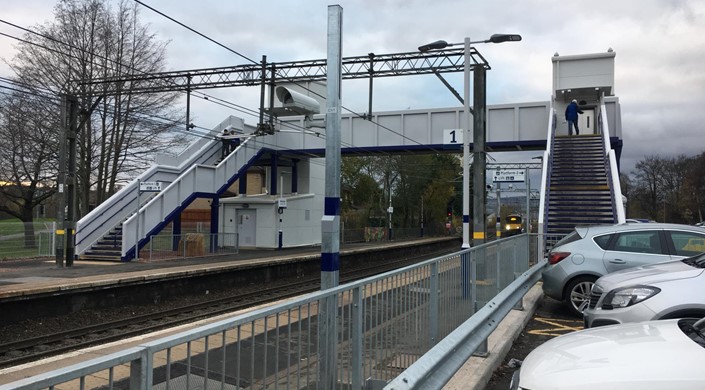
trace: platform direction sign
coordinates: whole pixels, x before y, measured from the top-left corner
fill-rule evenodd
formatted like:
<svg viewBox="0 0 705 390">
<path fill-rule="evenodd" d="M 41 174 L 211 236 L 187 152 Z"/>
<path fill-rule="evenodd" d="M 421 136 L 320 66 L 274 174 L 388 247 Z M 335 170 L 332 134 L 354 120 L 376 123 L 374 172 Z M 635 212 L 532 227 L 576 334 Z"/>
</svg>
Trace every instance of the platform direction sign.
<svg viewBox="0 0 705 390">
<path fill-rule="evenodd" d="M 502 170 L 498 169 L 493 171 L 493 182 L 525 182 L 525 170 L 521 169 L 508 169 Z"/>
<path fill-rule="evenodd" d="M 162 182 L 140 182 L 140 191 L 143 192 L 159 192 L 162 190 L 161 183 Z"/>
</svg>

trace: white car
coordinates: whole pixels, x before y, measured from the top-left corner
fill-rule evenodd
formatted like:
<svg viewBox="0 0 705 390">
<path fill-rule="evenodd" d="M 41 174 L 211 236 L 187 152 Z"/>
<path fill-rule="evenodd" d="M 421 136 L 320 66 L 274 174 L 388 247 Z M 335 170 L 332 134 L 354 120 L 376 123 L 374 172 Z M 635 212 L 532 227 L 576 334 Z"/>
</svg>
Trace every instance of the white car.
<svg viewBox="0 0 705 390">
<path fill-rule="evenodd" d="M 583 311 L 585 328 L 632 322 L 685 317 L 700 318 L 705 317 L 705 252 L 703 254 L 681 260 L 637 267 L 620 271 L 606 275 L 597 280 L 592 289 L 588 308 Z"/>
<path fill-rule="evenodd" d="M 551 339 L 535 349 L 526 357 L 518 371 L 513 376 L 511 390 L 549 390 L 553 389 L 570 390 L 595 389 L 606 390 L 637 390 L 705 389 L 705 372 L 703 365 L 705 358 L 705 320 L 689 319 L 672 319 L 602 327 L 574 332 Z"/>
<path fill-rule="evenodd" d="M 705 389 L 705 371 L 702 366 L 705 359 L 705 321 L 692 318 L 642 322 L 588 329 L 566 334 L 547 341 L 532 351 L 522 363 L 521 368 L 513 374 L 511 390 L 549 390 L 554 389 L 571 390 L 594 389 L 608 390 L 679 389 Z"/>
</svg>

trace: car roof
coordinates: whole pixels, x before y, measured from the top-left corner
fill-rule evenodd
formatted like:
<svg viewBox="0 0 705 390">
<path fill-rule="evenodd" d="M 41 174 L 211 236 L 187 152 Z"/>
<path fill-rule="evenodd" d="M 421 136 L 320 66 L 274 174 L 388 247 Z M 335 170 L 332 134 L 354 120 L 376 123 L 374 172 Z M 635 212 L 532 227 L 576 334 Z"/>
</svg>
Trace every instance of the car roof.
<svg viewBox="0 0 705 390">
<path fill-rule="evenodd" d="M 587 235 L 592 235 L 610 232 L 634 231 L 645 230 L 661 229 L 678 230 L 684 230 L 698 232 L 703 232 L 702 227 L 681 224 L 667 223 L 622 223 L 624 224 L 603 225 L 576 226 L 575 229 L 581 237 L 585 237 Z"/>
</svg>

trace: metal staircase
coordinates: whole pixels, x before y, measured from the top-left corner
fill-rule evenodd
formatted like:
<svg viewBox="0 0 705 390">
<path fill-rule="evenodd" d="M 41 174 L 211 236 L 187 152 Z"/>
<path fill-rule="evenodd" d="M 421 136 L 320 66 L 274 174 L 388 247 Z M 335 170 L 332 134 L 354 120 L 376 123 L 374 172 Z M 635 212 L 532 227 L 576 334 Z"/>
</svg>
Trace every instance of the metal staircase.
<svg viewBox="0 0 705 390">
<path fill-rule="evenodd" d="M 121 261 L 122 231 L 122 225 L 118 225 L 100 240 L 94 244 L 91 248 L 79 256 L 79 259 L 84 260 L 93 261 L 97 260 L 104 261 Z"/>
<path fill-rule="evenodd" d="M 192 199 L 203 193 L 212 196 L 216 196 L 227 188 L 257 155 L 264 145 L 252 143 L 249 148 L 241 148 L 240 153 L 231 153 L 225 160 L 221 159 L 221 141 L 209 137 L 205 137 L 192 144 L 177 157 L 164 157 L 137 178 L 142 182 L 160 182 L 166 184 L 166 189 L 160 193 L 138 195 L 139 188 L 137 179 L 129 183 L 110 198 L 78 221 L 76 232 L 76 253 L 81 260 L 113 260 L 124 261 L 134 257 L 134 249 L 137 233 L 136 219 L 140 217 L 139 236 L 140 244 L 150 235 L 158 231 L 170 222 L 172 216 L 189 204 Z M 243 120 L 232 116 L 227 118 L 212 131 L 213 135 L 219 134 L 228 125 L 242 130 L 245 126 Z M 137 204 L 139 198 L 139 213 Z"/>
<path fill-rule="evenodd" d="M 547 246 L 551 246 L 559 239 L 572 231 L 574 227 L 579 225 L 612 224 L 618 222 L 614 210 L 613 195 L 610 187 L 605 148 L 603 135 L 597 134 L 576 136 L 556 136 L 554 140 L 550 178 L 550 186 L 548 190 Z"/>
</svg>

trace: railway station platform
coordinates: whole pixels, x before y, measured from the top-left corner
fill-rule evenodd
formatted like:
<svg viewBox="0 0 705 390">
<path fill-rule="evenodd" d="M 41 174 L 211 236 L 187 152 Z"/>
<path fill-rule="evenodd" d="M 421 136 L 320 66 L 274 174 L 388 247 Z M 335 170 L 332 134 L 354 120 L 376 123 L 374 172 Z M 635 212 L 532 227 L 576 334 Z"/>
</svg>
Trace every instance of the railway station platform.
<svg viewBox="0 0 705 390">
<path fill-rule="evenodd" d="M 221 256 L 146 262 L 115 263 L 78 261 L 71 268 L 57 268 L 53 260 L 6 262 L 0 263 L 0 303 L 7 300 L 28 303 L 35 297 L 60 295 L 76 291 L 96 289 L 108 289 L 112 286 L 129 286 L 161 279 L 180 278 L 228 271 L 284 265 L 288 267 L 297 262 L 314 261 L 320 257 L 320 246 L 279 250 L 241 250 L 238 254 Z M 446 389 L 479 389 L 483 388 L 510 348 L 513 340 L 517 338 L 527 321 L 531 318 L 541 294 L 540 288 L 534 287 L 524 298 L 524 310 L 511 312 L 488 341 L 489 355 L 485 358 L 472 357 L 447 385 Z M 40 374 L 61 367 L 65 367 L 105 355 L 221 319 L 226 316 L 221 316 L 121 341 L 68 353 L 63 355 L 0 370 L 0 386 L 27 377 Z M 459 246 L 455 240 L 450 238 L 430 238 L 421 240 L 341 245 L 341 258 L 354 255 L 371 256 L 375 253 L 386 251 L 398 251 L 416 246 L 428 246 L 439 243 Z M 232 312 L 229 316 L 240 314 Z"/>
<path fill-rule="evenodd" d="M 187 278 L 229 271 L 233 271 L 310 261 L 314 263 L 320 258 L 321 246 L 307 246 L 280 250 L 262 249 L 240 249 L 238 253 L 152 261 L 113 262 L 105 261 L 86 261 L 78 260 L 70 267 L 58 268 L 53 259 L 6 261 L 0 262 L 0 304 L 10 299 L 28 299 L 33 296 L 52 294 L 64 294 L 75 291 L 97 288 L 105 289 L 113 286 L 144 283 L 162 279 Z M 430 237 L 406 240 L 347 244 L 342 244 L 340 251 L 341 262 L 347 257 L 372 255 L 387 252 L 397 252 L 405 248 L 460 248 L 460 240 L 456 237 Z"/>
</svg>

